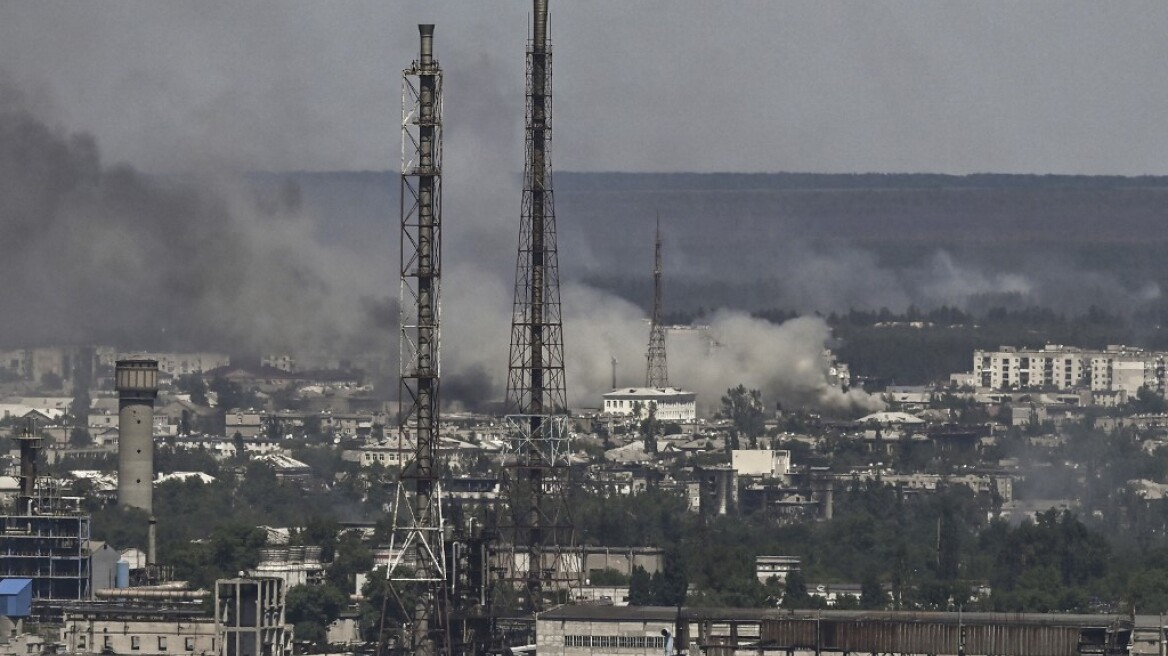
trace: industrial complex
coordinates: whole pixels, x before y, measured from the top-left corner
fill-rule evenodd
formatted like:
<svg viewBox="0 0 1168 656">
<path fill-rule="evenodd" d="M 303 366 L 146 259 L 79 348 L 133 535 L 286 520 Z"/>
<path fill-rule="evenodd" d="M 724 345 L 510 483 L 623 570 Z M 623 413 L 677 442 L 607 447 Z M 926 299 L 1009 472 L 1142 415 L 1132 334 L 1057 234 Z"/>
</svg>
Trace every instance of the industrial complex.
<svg viewBox="0 0 1168 656">
<path fill-rule="evenodd" d="M 396 405 L 376 397 L 365 373 L 351 363 L 302 372 L 292 357 L 272 354 L 251 361 L 214 353 L 119 353 L 96 347 L 0 351 L 0 368 L 13 379 L 55 382 L 61 396 L 17 396 L 0 405 L 0 425 L 14 445 L 0 483 L 0 654 L 287 656 L 299 653 L 441 656 L 781 656 L 839 654 L 1032 656 L 1168 654 L 1168 621 L 1151 609 L 1083 593 L 1090 578 L 1102 579 L 1107 552 L 1075 518 L 1080 507 L 1097 520 L 1137 523 L 1151 535 L 1168 532 L 1168 482 L 1150 457 L 1168 449 L 1168 353 L 1116 346 L 1099 349 L 1054 346 L 973 351 L 973 369 L 935 387 L 884 386 L 883 396 L 853 389 L 849 367 L 819 343 L 792 364 L 815 383 L 784 392 L 816 409 L 787 407 L 743 385 L 729 389 L 715 413 L 699 413 L 696 381 L 668 375 L 662 227 L 657 220 L 644 381 L 618 387 L 615 356 L 611 389 L 572 403 L 566 369 L 573 336 L 564 330 L 552 161 L 553 73 L 548 0 L 532 0 L 524 93 L 524 160 L 510 328 L 504 398 L 464 411 L 445 400 L 442 361 L 443 238 L 451 222 L 443 217 L 445 117 L 441 33 L 433 24 L 417 25 L 417 55 L 401 75 L 398 344 Z M 224 521 L 203 536 L 175 541 L 175 525 L 250 509 L 275 489 L 285 505 L 316 504 L 309 520 L 243 526 Z M 1056 430 L 1073 422 L 1105 433 L 1130 465 L 1115 474 L 1101 458 L 1082 468 L 1063 453 L 1094 453 L 1081 435 Z M 1093 612 L 1019 612 L 1033 605 Z M 1075 485 L 1091 487 L 1094 498 L 1074 498 Z M 1012 568 L 1009 578 L 985 574 L 996 565 Z M 863 557 L 888 556 L 877 568 Z"/>
</svg>

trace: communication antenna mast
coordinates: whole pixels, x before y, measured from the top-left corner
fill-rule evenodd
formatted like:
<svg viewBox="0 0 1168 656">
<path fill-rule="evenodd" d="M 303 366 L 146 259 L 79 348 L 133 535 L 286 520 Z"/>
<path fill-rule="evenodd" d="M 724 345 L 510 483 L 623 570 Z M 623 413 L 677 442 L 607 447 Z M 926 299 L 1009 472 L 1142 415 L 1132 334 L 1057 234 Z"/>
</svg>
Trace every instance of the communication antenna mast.
<svg viewBox="0 0 1168 656">
<path fill-rule="evenodd" d="M 662 323 L 663 302 L 662 283 L 662 245 L 659 216 L 656 225 L 654 279 L 654 295 L 650 335 L 647 356 L 646 387 L 659 389 L 668 387 L 668 377 L 666 351 L 665 328 Z"/>
<path fill-rule="evenodd" d="M 402 155 L 400 185 L 400 323 L 399 448 L 406 450 L 412 440 L 412 457 L 402 464 L 394 509 L 391 554 L 387 577 L 398 599 L 417 597 L 411 608 L 401 608 L 409 619 L 410 634 L 402 636 L 401 645 L 407 653 L 428 656 L 450 653 L 450 648 L 439 454 L 440 313 L 441 243 L 442 70 L 433 56 L 433 24 L 419 24 L 420 56 L 402 75 Z M 409 587 L 415 595 L 397 595 L 396 587 Z"/>
<path fill-rule="evenodd" d="M 557 247 L 551 164 L 552 113 L 552 52 L 547 38 L 548 0 L 533 0 L 533 30 L 527 53 L 525 164 L 506 401 L 510 431 L 507 478 L 502 496 L 499 520 L 503 543 L 498 547 L 502 577 L 510 587 L 523 590 L 525 611 L 537 612 L 543 609 L 552 593 L 567 589 L 577 578 L 578 565 L 566 557 L 571 547 L 571 524 L 563 498 L 566 488 L 569 439 L 565 381 Z"/>
</svg>

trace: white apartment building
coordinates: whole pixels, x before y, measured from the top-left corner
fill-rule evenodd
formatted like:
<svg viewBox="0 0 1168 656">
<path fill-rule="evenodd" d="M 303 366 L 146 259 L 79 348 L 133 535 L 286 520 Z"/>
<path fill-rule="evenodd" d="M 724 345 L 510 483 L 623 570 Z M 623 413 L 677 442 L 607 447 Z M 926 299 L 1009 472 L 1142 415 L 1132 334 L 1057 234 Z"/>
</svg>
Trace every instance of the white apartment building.
<svg viewBox="0 0 1168 656">
<path fill-rule="evenodd" d="M 148 358 L 157 359 L 160 372 L 175 376 L 195 374 L 200 374 L 229 365 L 230 359 L 226 354 L 207 352 L 158 352 L 146 354 Z"/>
<path fill-rule="evenodd" d="M 604 403 L 604 413 L 611 415 L 646 417 L 651 406 L 655 406 L 655 418 L 660 421 L 693 421 L 696 416 L 696 393 L 668 387 L 666 388 L 621 388 L 603 395 Z"/>
<path fill-rule="evenodd" d="M 1117 345 L 1111 345 L 1102 350 L 1089 350 L 1058 345 L 1047 345 L 1039 349 L 1021 349 L 1005 346 L 996 351 L 974 351 L 972 378 L 980 387 L 992 389 L 1088 389 L 1101 392 L 1125 392 L 1132 396 L 1143 386 L 1163 394 L 1166 388 L 1165 367 L 1168 353 Z"/>
</svg>

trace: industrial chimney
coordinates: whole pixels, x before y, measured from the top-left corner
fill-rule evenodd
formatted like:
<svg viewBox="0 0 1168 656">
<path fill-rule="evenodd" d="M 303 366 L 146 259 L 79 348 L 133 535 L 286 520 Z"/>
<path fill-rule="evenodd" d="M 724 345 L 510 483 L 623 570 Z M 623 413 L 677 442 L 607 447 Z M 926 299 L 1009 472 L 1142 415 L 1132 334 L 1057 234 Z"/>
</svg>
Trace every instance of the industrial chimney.
<svg viewBox="0 0 1168 656">
<path fill-rule="evenodd" d="M 29 417 L 18 438 L 20 454 L 20 492 L 17 504 L 17 514 L 32 515 L 33 511 L 32 505 L 35 493 L 37 455 L 40 444 L 40 438 L 36 431 L 35 419 Z"/>
<path fill-rule="evenodd" d="M 119 394 L 119 410 L 118 503 L 123 506 L 139 508 L 152 514 L 153 448 L 153 406 L 158 390 L 158 364 L 155 359 L 131 358 L 116 361 L 115 386 Z"/>
</svg>

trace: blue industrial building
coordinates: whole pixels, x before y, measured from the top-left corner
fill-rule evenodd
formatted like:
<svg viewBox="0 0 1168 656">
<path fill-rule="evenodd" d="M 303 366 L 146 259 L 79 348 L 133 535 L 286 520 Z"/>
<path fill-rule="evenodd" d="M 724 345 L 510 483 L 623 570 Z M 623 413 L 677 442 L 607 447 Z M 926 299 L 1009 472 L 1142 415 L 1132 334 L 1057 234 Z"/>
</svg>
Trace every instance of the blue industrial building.
<svg viewBox="0 0 1168 656">
<path fill-rule="evenodd" d="M 26 617 L 31 614 L 32 593 L 32 578 L 7 578 L 0 580 L 0 616 L 19 618 Z"/>
</svg>

